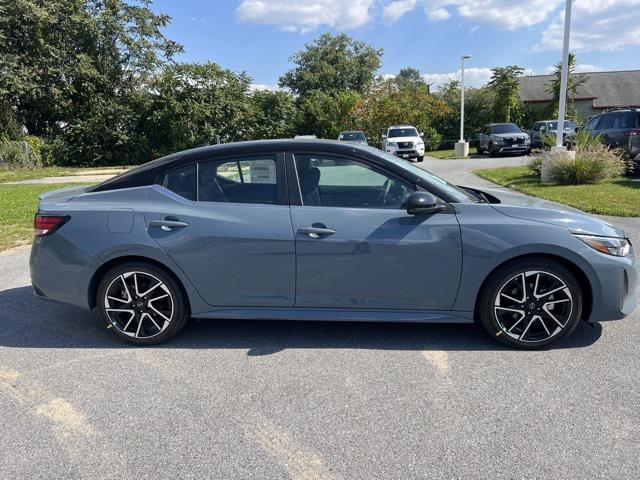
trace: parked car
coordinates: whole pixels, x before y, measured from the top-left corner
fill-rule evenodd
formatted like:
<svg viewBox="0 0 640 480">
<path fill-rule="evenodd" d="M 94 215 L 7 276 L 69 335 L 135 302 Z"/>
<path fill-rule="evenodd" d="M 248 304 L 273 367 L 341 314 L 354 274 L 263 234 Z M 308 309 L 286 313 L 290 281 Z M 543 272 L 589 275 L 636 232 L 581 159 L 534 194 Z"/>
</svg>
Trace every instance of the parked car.
<svg viewBox="0 0 640 480">
<path fill-rule="evenodd" d="M 487 153 L 492 156 L 502 153 L 514 153 L 522 155 L 530 153 L 531 149 L 530 138 L 528 134 L 522 131 L 520 127 L 512 123 L 494 123 L 483 126 L 478 138 L 478 154 Z"/>
<path fill-rule="evenodd" d="M 423 132 L 419 134 L 415 127 L 408 125 L 396 125 L 388 128 L 382 137 L 383 141 L 383 150 L 396 156 L 408 160 L 416 159 L 419 163 L 423 161 L 425 151 L 424 136 Z"/>
<path fill-rule="evenodd" d="M 206 147 L 175 154 L 143 165 L 96 186 L 66 188 L 40 195 L 30 262 L 32 284 L 36 296 L 98 310 L 107 329 L 121 339 L 143 345 L 159 343 L 179 333 L 189 318 L 466 323 L 481 322 L 495 339 L 513 347 L 530 348 L 544 347 L 570 334 L 581 318 L 591 323 L 623 318 L 636 306 L 636 260 L 625 232 L 599 219 L 561 205 L 498 190 L 460 188 L 376 148 L 323 140 L 307 141 L 279 140 L 247 142 Z"/>
<path fill-rule="evenodd" d="M 368 145 L 368 141 L 366 136 L 364 132 L 360 131 L 344 131 L 339 134 L 338 139 L 340 141 L 354 143 L 364 145 Z"/>
<path fill-rule="evenodd" d="M 531 130 L 525 130 L 524 132 L 528 134 L 530 138 L 530 144 L 531 148 L 545 148 L 545 137 L 553 136 L 554 138 L 557 134 L 559 120 L 542 120 L 534 123 Z M 576 132 L 576 124 L 570 120 L 565 120 L 564 124 L 563 145 L 567 146 L 571 145 L 567 138 L 571 138 Z"/>
<path fill-rule="evenodd" d="M 640 109 L 636 108 L 628 108 L 603 113 L 595 116 L 588 120 L 583 129 L 587 133 L 594 136 L 599 136 L 603 143 L 613 148 L 618 148 L 625 152 L 627 156 L 633 159 L 637 172 L 640 165 Z M 575 136 L 571 140 L 575 142 Z"/>
</svg>

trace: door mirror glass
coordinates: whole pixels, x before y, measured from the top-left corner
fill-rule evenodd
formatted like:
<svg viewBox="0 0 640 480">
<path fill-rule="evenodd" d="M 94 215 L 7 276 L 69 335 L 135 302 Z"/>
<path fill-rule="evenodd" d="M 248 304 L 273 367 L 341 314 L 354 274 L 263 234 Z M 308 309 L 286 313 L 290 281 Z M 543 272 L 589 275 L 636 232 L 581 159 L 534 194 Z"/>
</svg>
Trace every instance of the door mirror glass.
<svg viewBox="0 0 640 480">
<path fill-rule="evenodd" d="M 386 134 L 383 134 L 381 137 L 382 139 L 386 139 L 387 138 Z"/>
<path fill-rule="evenodd" d="M 546 126 L 541 126 L 540 128 L 540 132 L 542 133 L 546 133 L 547 130 Z"/>
<path fill-rule="evenodd" d="M 409 196 L 405 204 L 405 207 L 408 213 L 412 215 L 436 213 L 444 209 L 444 205 L 438 203 L 438 199 L 432 194 L 427 192 L 417 191 Z"/>
</svg>

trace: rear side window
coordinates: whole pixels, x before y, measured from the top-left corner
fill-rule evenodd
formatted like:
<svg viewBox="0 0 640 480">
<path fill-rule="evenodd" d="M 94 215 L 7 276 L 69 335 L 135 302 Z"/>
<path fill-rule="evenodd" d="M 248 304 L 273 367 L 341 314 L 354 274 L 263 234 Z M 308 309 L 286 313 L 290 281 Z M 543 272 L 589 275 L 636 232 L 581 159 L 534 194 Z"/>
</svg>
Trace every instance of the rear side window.
<svg viewBox="0 0 640 480">
<path fill-rule="evenodd" d="M 638 128 L 638 114 L 635 112 L 621 112 L 616 114 L 615 115 L 614 124 L 613 128 L 617 129 Z"/>
<path fill-rule="evenodd" d="M 208 202 L 219 202 L 257 204 L 276 204 L 278 192 L 277 183 L 277 163 L 274 155 L 261 155 L 253 157 L 200 162 L 198 180 L 198 200 Z"/>
<path fill-rule="evenodd" d="M 614 128 L 614 122 L 615 116 L 611 114 L 605 114 L 607 115 L 603 115 L 598 126 L 598 130 L 605 130 Z"/>
<path fill-rule="evenodd" d="M 192 201 L 196 199 L 196 169 L 195 164 L 190 164 L 169 171 L 165 174 L 162 185 L 169 190 L 187 199 Z"/>
</svg>

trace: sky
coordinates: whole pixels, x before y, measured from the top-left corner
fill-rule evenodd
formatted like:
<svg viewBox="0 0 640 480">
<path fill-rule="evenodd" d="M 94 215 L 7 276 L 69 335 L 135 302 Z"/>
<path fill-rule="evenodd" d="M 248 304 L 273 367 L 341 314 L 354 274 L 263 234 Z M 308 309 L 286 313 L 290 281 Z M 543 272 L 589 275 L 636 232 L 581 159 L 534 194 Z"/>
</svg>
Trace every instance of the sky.
<svg viewBox="0 0 640 480">
<path fill-rule="evenodd" d="M 384 51 L 380 73 L 393 75 L 405 66 L 421 70 L 428 83 L 438 85 L 459 75 L 461 55 L 472 55 L 465 68 L 466 84 L 480 86 L 488 81 L 491 67 L 517 64 L 525 68 L 527 74 L 548 74 L 561 59 L 565 0 L 209 0 L 155 0 L 152 9 L 171 15 L 173 21 L 165 30 L 166 36 L 184 45 L 186 51 L 177 60 L 193 62 L 211 61 L 235 71 L 247 71 L 257 88 L 276 88 L 279 77 L 292 66 L 288 58 L 323 32 L 345 33 Z M 640 0 L 573 0 L 571 49 L 577 56 L 578 71 L 629 70 L 640 68 Z"/>
</svg>

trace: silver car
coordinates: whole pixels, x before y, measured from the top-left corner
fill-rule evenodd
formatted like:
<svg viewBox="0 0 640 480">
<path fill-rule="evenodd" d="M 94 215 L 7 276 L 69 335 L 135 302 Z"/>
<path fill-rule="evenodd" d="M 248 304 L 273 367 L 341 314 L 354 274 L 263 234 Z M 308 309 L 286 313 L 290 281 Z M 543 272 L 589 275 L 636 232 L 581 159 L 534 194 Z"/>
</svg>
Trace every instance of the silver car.
<svg viewBox="0 0 640 480">
<path fill-rule="evenodd" d="M 531 150 L 530 138 L 528 134 L 522 131 L 520 127 L 512 123 L 494 123 L 483 126 L 478 138 L 478 154 L 487 153 L 492 156 L 499 154 L 529 154 Z"/>
</svg>

